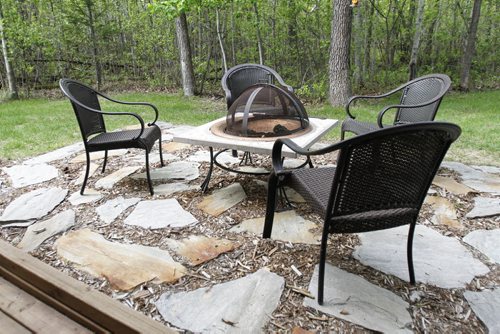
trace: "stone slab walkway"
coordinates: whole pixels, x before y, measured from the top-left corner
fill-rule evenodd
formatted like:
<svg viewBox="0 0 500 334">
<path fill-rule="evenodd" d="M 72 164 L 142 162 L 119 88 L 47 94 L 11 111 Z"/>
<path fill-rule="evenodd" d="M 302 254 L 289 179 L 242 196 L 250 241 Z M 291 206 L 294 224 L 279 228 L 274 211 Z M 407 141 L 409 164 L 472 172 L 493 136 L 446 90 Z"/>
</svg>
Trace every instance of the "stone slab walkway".
<svg viewBox="0 0 500 334">
<path fill-rule="evenodd" d="M 103 236 L 88 229 L 83 229 L 68 234 L 58 239 L 55 245 L 58 254 L 65 259 L 75 264 L 81 269 L 86 271 L 92 275 L 105 277 L 114 289 L 121 290 L 129 290 L 144 282 L 152 280 L 160 282 L 173 282 L 183 276 L 186 270 L 182 265 L 174 261 L 168 252 L 155 247 L 148 247 L 140 245 L 129 245 L 105 240 Z"/>
<path fill-rule="evenodd" d="M 188 292 L 170 293 L 163 294 L 155 304 L 165 320 L 176 326 L 197 333 L 257 333 L 262 332 L 262 328 L 269 319 L 271 314 L 278 305 L 284 286 L 284 278 L 261 268 L 259 271 L 236 280 Z"/>
<path fill-rule="evenodd" d="M 103 154 L 92 154 L 91 175 L 85 196 L 79 195 L 85 158 L 79 143 L 8 166 L 0 166 L 0 233 L 4 239 L 64 270 L 69 270 L 81 280 L 101 288 L 130 306 L 187 331 L 266 332 L 305 330 L 327 332 L 332 330 L 359 331 L 353 324 L 372 330 L 389 332 L 424 331 L 497 331 L 498 287 L 499 244 L 500 168 L 445 162 L 442 175 L 437 176 L 421 213 L 415 236 L 414 249 L 415 267 L 419 289 L 409 288 L 406 258 L 406 227 L 352 236 L 337 236 L 342 242 L 329 243 L 329 259 L 341 260 L 343 269 L 356 268 L 362 271 L 364 278 L 332 265 L 327 265 L 326 304 L 321 307 L 310 296 L 315 296 L 317 281 L 318 243 L 322 228 L 319 218 L 312 216 L 303 198 L 290 188 L 285 191 L 297 209 L 276 213 L 272 239 L 261 240 L 267 183 L 265 177 L 242 176 L 215 169 L 209 192 L 203 195 L 198 189 L 208 168 L 208 152 L 201 147 L 171 143 L 172 135 L 191 128 L 164 124 L 162 128 L 164 142 L 166 166 L 160 169 L 156 144 L 150 155 L 155 195 L 151 197 L 146 188 L 143 151 L 126 150 L 110 151 L 106 173 L 100 173 Z M 247 170 L 268 170 L 261 164 L 267 160 L 260 155 L 255 166 L 238 166 L 241 160 L 224 151 L 218 161 L 232 167 Z M 285 159 L 287 166 L 293 167 L 303 162 L 293 159 Z M 436 307 L 448 315 L 444 318 L 433 314 Z M 334 161 L 319 161 L 318 166 L 331 165 Z M 375 283 L 385 279 L 384 288 Z"/>
<path fill-rule="evenodd" d="M 444 288 L 464 288 L 474 277 L 483 275 L 489 272 L 489 268 L 471 254 L 459 241 L 454 238 L 444 236 L 429 227 L 417 225 L 415 231 L 413 245 L 413 258 L 416 281 Z M 402 226 L 397 228 L 359 234 L 361 245 L 355 248 L 353 256 L 362 263 L 386 273 L 394 275 L 405 281 L 409 281 L 409 277 L 406 256 L 406 243 L 408 231 L 408 226 Z"/>
<path fill-rule="evenodd" d="M 387 333 L 411 333 L 411 326 L 412 320 L 410 315 L 407 310 L 409 306 L 402 298 L 387 290 L 381 288 L 356 275 L 348 273 L 327 263 L 325 270 L 325 280 L 324 301 L 324 305 L 319 305 L 316 300 L 309 298 L 304 299 L 304 305 L 345 320 L 355 323 L 372 330 Z M 318 266 L 316 266 L 308 289 L 316 295 L 318 286 Z"/>
</svg>

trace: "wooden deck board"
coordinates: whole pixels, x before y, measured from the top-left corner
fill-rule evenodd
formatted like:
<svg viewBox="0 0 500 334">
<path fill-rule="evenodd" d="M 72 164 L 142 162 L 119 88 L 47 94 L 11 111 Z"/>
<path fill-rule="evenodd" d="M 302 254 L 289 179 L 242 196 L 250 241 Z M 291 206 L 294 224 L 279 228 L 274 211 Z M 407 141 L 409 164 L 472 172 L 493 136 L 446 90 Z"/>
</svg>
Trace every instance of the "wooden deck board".
<svg viewBox="0 0 500 334">
<path fill-rule="evenodd" d="M 0 307 L 1 311 L 17 322 L 33 332 L 42 334 L 65 333 L 92 333 L 90 331 L 34 297 L 0 277 Z"/>
<path fill-rule="evenodd" d="M 29 334 L 34 333 L 28 329 L 21 324 L 16 321 L 2 311 L 0 309 L 0 332 L 3 331 L 7 331 L 12 334 Z"/>
<path fill-rule="evenodd" d="M 56 310 L 85 327 L 95 332 L 104 333 L 108 332 L 123 333 L 176 333 L 178 332 L 136 311 L 129 308 L 110 297 L 76 280 L 57 270 L 4 241 L 0 239 L 0 275 L 5 279 Z"/>
</svg>

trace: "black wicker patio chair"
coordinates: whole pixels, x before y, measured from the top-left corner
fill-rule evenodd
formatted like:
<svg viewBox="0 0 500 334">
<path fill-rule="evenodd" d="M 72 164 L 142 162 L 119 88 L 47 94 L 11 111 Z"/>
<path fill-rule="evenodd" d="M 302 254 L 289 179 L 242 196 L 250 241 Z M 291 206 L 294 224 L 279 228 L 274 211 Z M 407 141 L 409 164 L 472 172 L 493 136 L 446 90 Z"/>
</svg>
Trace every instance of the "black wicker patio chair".
<svg viewBox="0 0 500 334">
<path fill-rule="evenodd" d="M 357 135 L 367 133 L 385 127 L 410 123 L 428 121 L 433 121 L 443 97 L 450 87 L 451 81 L 447 75 L 441 74 L 431 74 L 414 79 L 387 93 L 375 96 L 352 96 L 349 100 L 346 106 L 346 112 L 348 117 L 343 121 L 341 128 L 341 141 L 345 136 L 345 132 L 350 132 Z M 355 101 L 361 99 L 377 99 L 386 98 L 397 93 L 401 93 L 399 104 L 391 105 L 385 107 L 379 112 L 376 123 L 365 122 L 356 120 L 350 109 L 351 104 Z M 387 111 L 395 108 L 395 117 L 392 125 L 383 125 L 383 118 Z"/>
<path fill-rule="evenodd" d="M 264 65 L 254 64 L 242 64 L 231 68 L 225 73 L 221 80 L 222 86 L 226 94 L 227 108 L 229 108 L 245 89 L 255 84 L 261 83 L 276 84 L 276 82 L 283 87 L 293 93 L 293 88 L 285 83 L 281 76 L 274 70 Z"/>
<path fill-rule="evenodd" d="M 316 151 L 308 151 L 301 148 L 288 139 L 275 141 L 272 154 L 273 170 L 269 178 L 267 205 L 263 238 L 270 238 L 272 231 L 277 189 L 286 185 L 292 187 L 302 195 L 306 201 L 324 220 L 321 244 L 318 290 L 318 303 L 323 304 L 323 294 L 327 240 L 330 233 L 358 233 L 391 228 L 408 224 L 407 257 L 410 282 L 415 285 L 415 279 L 412 256 L 412 240 L 418 215 L 427 192 L 444 156 L 452 142 L 459 137 L 461 130 L 457 125 L 439 122 L 422 122 L 383 129 L 351 138 Z M 332 167 L 283 170 L 281 155 L 283 145 L 302 155 L 321 155 L 338 150 L 337 167 Z"/>
<path fill-rule="evenodd" d="M 140 102 L 125 102 L 115 100 L 79 82 L 69 79 L 61 79 L 59 83 L 62 91 L 70 100 L 74 110 L 81 131 L 86 153 L 86 170 L 84 179 L 80 194 L 84 195 L 84 191 L 88 179 L 90 163 L 90 152 L 105 151 L 104 161 L 102 171 L 104 173 L 107 161 L 108 150 L 135 148 L 145 149 L 145 158 L 147 179 L 151 195 L 154 194 L 149 168 L 149 153 L 157 139 L 159 142 L 159 148 L 161 165 L 164 166 L 161 144 L 161 132 L 159 127 L 155 123 L 158 118 L 158 111 L 156 107 L 150 103 Z M 112 112 L 102 111 L 98 97 L 101 97 L 109 101 L 121 104 L 130 105 L 139 105 L 151 107 L 155 113 L 154 120 L 146 125 L 144 121 L 138 114 L 129 112 Z M 122 116 L 131 116 L 137 120 L 141 129 L 107 132 L 103 115 Z"/>
</svg>

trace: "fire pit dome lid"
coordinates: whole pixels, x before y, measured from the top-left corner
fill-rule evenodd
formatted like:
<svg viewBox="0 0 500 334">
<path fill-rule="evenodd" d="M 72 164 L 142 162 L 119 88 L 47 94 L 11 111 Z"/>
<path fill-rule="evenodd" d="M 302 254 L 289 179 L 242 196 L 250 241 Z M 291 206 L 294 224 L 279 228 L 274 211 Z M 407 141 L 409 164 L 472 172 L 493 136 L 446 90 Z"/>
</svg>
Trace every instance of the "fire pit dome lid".
<svg viewBox="0 0 500 334">
<path fill-rule="evenodd" d="M 286 136 L 307 129 L 309 125 L 309 119 L 304 107 L 300 100 L 291 92 L 275 85 L 266 83 L 260 83 L 247 87 L 233 103 L 229 109 L 226 119 L 226 126 L 225 133 L 243 137 L 275 137 Z"/>
</svg>

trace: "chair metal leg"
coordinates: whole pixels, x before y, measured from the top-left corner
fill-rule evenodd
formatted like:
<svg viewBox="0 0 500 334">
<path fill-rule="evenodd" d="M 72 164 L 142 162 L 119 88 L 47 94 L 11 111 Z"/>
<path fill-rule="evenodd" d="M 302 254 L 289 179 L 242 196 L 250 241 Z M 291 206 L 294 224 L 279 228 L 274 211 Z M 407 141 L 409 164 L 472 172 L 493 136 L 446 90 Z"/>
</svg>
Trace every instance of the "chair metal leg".
<svg viewBox="0 0 500 334">
<path fill-rule="evenodd" d="M 90 155 L 88 151 L 86 149 L 86 169 L 83 183 L 81 189 L 80 194 L 83 195 L 84 193 L 84 189 L 85 189 L 89 174 L 90 164 Z"/>
<path fill-rule="evenodd" d="M 211 177 L 213 169 L 214 161 L 213 147 L 209 147 L 210 160 L 209 169 L 207 173 L 206 177 L 201 186 L 200 186 L 203 193 L 206 193 L 208 190 L 209 184 Z"/>
<path fill-rule="evenodd" d="M 407 257 L 410 280 L 411 285 L 415 285 L 416 281 L 415 282 L 415 277 L 413 264 L 412 247 L 413 240 L 416 223 L 411 223 L 410 226 L 408 234 L 407 249 Z"/>
<path fill-rule="evenodd" d="M 108 154 L 108 150 L 105 150 L 104 163 L 103 161 L 102 173 L 106 172 L 105 171 L 106 166 L 107 162 Z"/>
<path fill-rule="evenodd" d="M 263 232 L 263 238 L 269 238 L 271 237 L 273 221 L 274 221 L 274 215 L 276 204 L 276 195 L 278 184 L 278 176 L 271 172 L 269 179 L 268 186 L 268 191 L 265 220 Z"/>
<path fill-rule="evenodd" d="M 148 182 L 149 188 L 151 195 L 154 195 L 154 192 L 150 175 L 149 164 L 149 152 L 148 150 L 144 150 L 146 151 L 145 155 L 146 169 L 147 180 Z"/>
<path fill-rule="evenodd" d="M 343 130 L 341 130 L 341 133 L 340 140 L 343 141 L 345 137 L 345 131 Z"/>
<path fill-rule="evenodd" d="M 324 280 L 325 272 L 326 256 L 327 244 L 329 232 L 329 226 L 327 222 L 325 222 L 324 225 L 322 236 L 320 252 L 320 258 L 318 278 L 318 297 L 317 295 L 318 304 L 323 305 L 324 297 Z"/>
<path fill-rule="evenodd" d="M 159 150 L 161 166 L 163 167 L 165 166 L 164 163 L 162 152 L 162 145 L 161 132 L 160 130 L 159 145 Z"/>
</svg>

